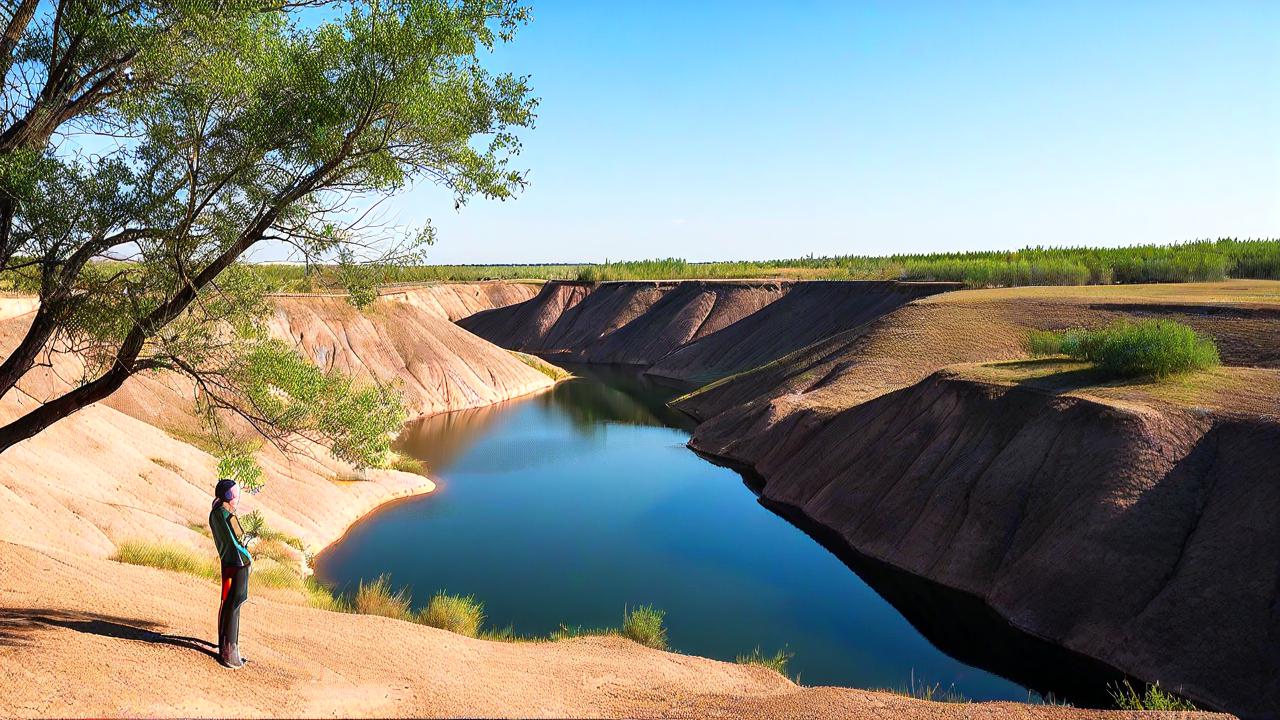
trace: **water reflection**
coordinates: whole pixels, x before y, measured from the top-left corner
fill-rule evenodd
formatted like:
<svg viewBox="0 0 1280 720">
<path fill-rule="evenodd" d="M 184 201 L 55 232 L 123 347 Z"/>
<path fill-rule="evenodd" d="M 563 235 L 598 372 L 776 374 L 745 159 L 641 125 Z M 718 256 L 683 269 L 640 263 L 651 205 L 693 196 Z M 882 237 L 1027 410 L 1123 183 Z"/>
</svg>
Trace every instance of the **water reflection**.
<svg viewBox="0 0 1280 720">
<path fill-rule="evenodd" d="M 438 590 L 474 595 L 484 602 L 490 625 L 543 635 L 563 625 L 617 626 L 624 606 L 649 603 L 666 610 L 671 645 L 680 651 L 729 660 L 758 646 L 768 653 L 786 647 L 795 653 L 791 668 L 807 683 L 886 688 L 906 685 L 912 677 L 956 689 L 972 699 L 1026 699 L 1024 687 L 954 659 L 935 647 L 857 574 L 786 520 L 761 507 L 735 472 L 706 462 L 685 448 L 690 422 L 665 404 L 686 389 L 653 381 L 627 369 L 572 367 L 579 377 L 544 394 L 492 407 L 427 418 L 406 428 L 398 448 L 426 462 L 442 491 L 392 504 L 358 523 L 343 540 L 316 558 L 316 574 L 346 591 L 385 572 L 410 591 L 419 606 Z"/>
</svg>

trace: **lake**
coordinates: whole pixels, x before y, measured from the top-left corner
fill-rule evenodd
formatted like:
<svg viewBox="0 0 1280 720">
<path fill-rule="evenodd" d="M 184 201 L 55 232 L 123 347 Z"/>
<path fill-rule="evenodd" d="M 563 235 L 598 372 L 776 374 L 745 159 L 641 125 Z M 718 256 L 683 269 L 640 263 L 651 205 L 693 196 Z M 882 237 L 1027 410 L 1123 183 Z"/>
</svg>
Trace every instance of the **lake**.
<svg viewBox="0 0 1280 720">
<path fill-rule="evenodd" d="M 438 590 L 473 595 L 484 603 L 488 627 L 512 626 L 519 634 L 542 635 L 563 626 L 620 626 L 625 608 L 647 603 L 665 610 L 670 644 L 677 651 L 729 660 L 759 647 L 768 654 L 783 647 L 794 654 L 788 672 L 805 684 L 875 688 L 935 684 L 973 699 L 1028 700 L 1025 687 L 955 659 L 937 648 L 841 560 L 795 526 L 761 506 L 737 472 L 708 463 L 686 448 L 690 422 L 664 404 L 687 389 L 653 383 L 632 371 L 570 365 L 578 377 L 542 394 L 490 407 L 424 418 L 407 426 L 398 443 L 400 451 L 422 460 L 438 486 L 435 493 L 395 502 L 365 518 L 315 561 L 318 577 L 344 591 L 389 572 L 394 586 L 410 587 L 417 607 Z"/>
</svg>

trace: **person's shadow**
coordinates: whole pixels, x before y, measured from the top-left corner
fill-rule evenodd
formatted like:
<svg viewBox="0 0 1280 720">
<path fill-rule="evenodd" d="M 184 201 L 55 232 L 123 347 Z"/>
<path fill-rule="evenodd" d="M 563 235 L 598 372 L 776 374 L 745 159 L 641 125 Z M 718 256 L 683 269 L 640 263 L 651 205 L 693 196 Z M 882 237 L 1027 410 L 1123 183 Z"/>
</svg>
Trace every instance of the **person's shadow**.
<svg viewBox="0 0 1280 720">
<path fill-rule="evenodd" d="M 0 645 L 25 645 L 29 636 L 43 627 L 59 627 L 100 636 L 174 646 L 199 652 L 217 660 L 216 644 L 199 638 L 166 634 L 156 631 L 158 624 L 145 620 L 115 617 L 102 614 L 70 612 L 62 610 L 18 608 L 0 608 Z"/>
</svg>

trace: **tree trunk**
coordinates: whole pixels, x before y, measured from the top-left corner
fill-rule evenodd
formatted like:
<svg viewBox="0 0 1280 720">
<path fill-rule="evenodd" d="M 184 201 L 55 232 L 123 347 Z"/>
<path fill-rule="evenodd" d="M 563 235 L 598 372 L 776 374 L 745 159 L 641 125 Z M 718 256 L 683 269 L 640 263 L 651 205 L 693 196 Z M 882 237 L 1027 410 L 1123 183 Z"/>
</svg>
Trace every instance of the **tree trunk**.
<svg viewBox="0 0 1280 720">
<path fill-rule="evenodd" d="M 119 388 L 128 377 L 133 374 L 133 369 L 123 365 L 118 365 L 97 379 L 40 406 L 0 428 L 0 454 L 14 445 L 37 434 L 55 422 L 93 403 L 104 399 Z"/>
</svg>

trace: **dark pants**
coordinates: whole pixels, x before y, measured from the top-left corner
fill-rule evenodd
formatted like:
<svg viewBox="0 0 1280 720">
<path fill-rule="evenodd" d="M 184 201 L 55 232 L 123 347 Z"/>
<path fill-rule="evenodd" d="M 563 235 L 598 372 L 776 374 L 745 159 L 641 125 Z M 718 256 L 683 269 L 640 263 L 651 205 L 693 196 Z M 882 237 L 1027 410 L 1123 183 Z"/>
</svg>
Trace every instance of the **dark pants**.
<svg viewBox="0 0 1280 720">
<path fill-rule="evenodd" d="M 247 601 L 249 566 L 223 566 L 222 571 L 222 599 L 219 611 L 218 625 L 219 647 L 221 652 L 231 645 L 238 645 L 240 605 Z"/>
</svg>

